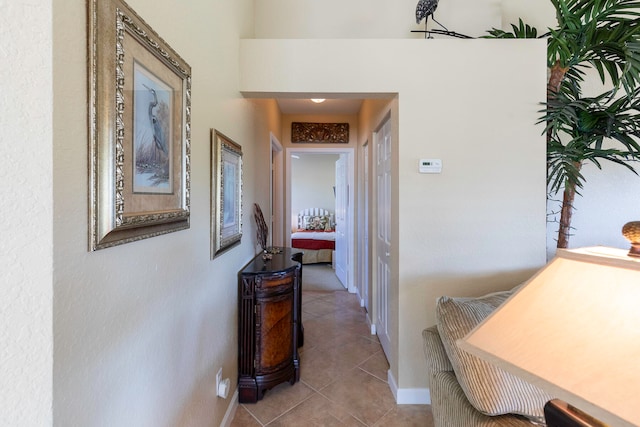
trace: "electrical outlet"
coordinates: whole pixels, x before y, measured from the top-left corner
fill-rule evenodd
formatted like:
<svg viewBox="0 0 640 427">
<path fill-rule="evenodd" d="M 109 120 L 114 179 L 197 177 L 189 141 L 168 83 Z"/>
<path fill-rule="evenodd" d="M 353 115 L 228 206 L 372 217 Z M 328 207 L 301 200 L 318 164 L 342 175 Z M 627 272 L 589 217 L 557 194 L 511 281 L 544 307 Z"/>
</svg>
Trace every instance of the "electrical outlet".
<svg viewBox="0 0 640 427">
<path fill-rule="evenodd" d="M 222 368 L 220 368 L 217 373 L 216 376 L 216 391 L 219 390 L 219 386 L 222 380 Z"/>
</svg>

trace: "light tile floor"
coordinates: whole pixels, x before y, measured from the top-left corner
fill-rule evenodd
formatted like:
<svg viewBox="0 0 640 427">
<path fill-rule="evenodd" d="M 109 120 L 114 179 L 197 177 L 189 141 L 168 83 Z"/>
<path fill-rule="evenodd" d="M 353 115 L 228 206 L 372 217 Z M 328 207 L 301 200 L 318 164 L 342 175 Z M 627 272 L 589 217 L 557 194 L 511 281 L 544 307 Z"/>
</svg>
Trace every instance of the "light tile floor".
<svg viewBox="0 0 640 427">
<path fill-rule="evenodd" d="M 364 309 L 360 307 L 356 296 L 345 291 L 327 292 L 304 291 L 302 296 L 303 304 L 304 346 L 300 348 L 301 368 L 301 380 L 292 386 L 286 382 L 268 391 L 262 400 L 255 404 L 240 404 L 230 426 L 234 427 L 283 426 L 372 426 L 433 427 L 433 421 L 429 405 L 396 405 L 386 379 L 389 366 L 376 336 L 370 334 Z"/>
</svg>

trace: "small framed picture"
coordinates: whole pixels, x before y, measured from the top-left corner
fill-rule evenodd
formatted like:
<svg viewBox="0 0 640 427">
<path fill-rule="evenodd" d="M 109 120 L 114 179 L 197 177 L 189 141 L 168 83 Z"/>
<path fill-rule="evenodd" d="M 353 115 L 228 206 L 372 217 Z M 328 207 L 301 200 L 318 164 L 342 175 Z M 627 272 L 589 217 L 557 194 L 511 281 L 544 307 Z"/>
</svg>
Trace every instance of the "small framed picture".
<svg viewBox="0 0 640 427">
<path fill-rule="evenodd" d="M 242 235 L 242 151 L 241 146 L 213 128 L 211 134 L 211 217 L 212 221 L 211 228 L 211 255 L 212 259 L 240 243 Z"/>
</svg>

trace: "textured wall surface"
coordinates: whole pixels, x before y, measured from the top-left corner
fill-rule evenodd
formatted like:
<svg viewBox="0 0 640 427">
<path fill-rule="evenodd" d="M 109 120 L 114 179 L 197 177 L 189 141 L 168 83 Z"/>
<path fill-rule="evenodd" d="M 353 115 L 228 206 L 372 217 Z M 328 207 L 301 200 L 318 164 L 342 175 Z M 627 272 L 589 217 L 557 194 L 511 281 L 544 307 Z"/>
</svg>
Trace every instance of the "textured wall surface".
<svg viewBox="0 0 640 427">
<path fill-rule="evenodd" d="M 4 64 L 0 68 L 0 201 L 2 216 L 0 227 L 0 342 L 0 425 L 21 427 L 51 425 L 52 388 L 51 383 L 52 347 L 51 315 L 52 293 L 52 123 L 51 4 L 47 2 L 0 0 L 0 58 Z"/>
<path fill-rule="evenodd" d="M 233 389 L 226 400 L 215 396 L 215 375 L 219 367 L 235 387 L 237 380 L 237 271 L 256 253 L 255 230 L 250 211 L 255 201 L 265 204 L 268 200 L 269 163 L 258 161 L 269 157 L 269 125 L 237 91 L 238 39 L 253 36 L 252 1 L 190 1 L 188 5 L 172 0 L 129 0 L 128 4 L 192 67 L 191 166 L 191 224 L 190 229 L 88 253 L 88 162 L 86 37 L 86 0 L 54 0 L 54 196 L 55 202 L 54 255 L 54 419 L 57 426 L 187 426 L 220 425 L 232 401 Z M 244 157 L 243 213 L 244 233 L 241 245 L 210 261 L 210 130 L 214 127 L 242 146 Z"/>
</svg>

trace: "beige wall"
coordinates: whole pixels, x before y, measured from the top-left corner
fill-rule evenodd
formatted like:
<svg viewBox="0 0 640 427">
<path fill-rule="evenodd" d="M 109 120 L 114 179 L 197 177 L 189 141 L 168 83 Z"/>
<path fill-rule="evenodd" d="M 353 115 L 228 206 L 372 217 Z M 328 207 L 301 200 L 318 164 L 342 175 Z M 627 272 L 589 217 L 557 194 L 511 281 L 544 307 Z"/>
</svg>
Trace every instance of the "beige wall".
<svg viewBox="0 0 640 427">
<path fill-rule="evenodd" d="M 411 30 L 424 30 L 424 22 L 416 25 L 415 18 L 416 0 L 351 0 L 347 2 L 340 0 L 327 0 L 320 2 L 313 0 L 271 0 L 267 1 L 255 1 L 256 11 L 256 38 L 424 38 L 423 34 L 411 33 Z M 486 35 L 486 30 L 516 21 L 518 17 L 526 17 L 529 24 L 545 26 L 554 16 L 553 8 L 548 0 L 447 0 L 439 3 L 435 18 L 450 30 L 475 37 Z"/>
<path fill-rule="evenodd" d="M 299 154 L 297 159 L 292 159 L 291 166 L 291 211 L 292 231 L 297 225 L 297 213 L 304 209 L 316 207 L 326 209 L 332 212 L 335 212 L 335 197 L 333 189 L 335 185 L 335 164 L 339 156 L 335 154 Z"/>
<path fill-rule="evenodd" d="M 228 2 L 190 1 L 188 6 L 171 0 L 131 0 L 127 2 L 192 66 L 191 179 L 191 229 L 94 252 L 87 252 L 87 92 L 85 0 L 55 0 L 54 5 L 54 174 L 54 275 L 53 323 L 55 348 L 53 369 L 54 423 L 61 426 L 134 426 L 220 425 L 231 401 L 215 397 L 215 375 L 220 366 L 231 381 L 233 394 L 237 380 L 237 271 L 255 254 L 256 246 L 252 210 L 253 202 L 268 204 L 269 151 L 269 125 L 277 132 L 277 119 L 273 119 L 273 103 L 257 108 L 238 93 L 238 39 L 253 36 L 252 4 L 250 0 Z M 214 127 L 241 145 L 244 153 L 243 188 L 243 236 L 241 245 L 210 261 L 210 129 Z"/>
<path fill-rule="evenodd" d="M 390 361 L 392 373 L 402 394 L 426 388 L 426 373 L 420 338 L 421 329 L 434 323 L 433 308 L 438 295 L 476 294 L 514 285 L 545 262 L 545 156 L 544 141 L 534 123 L 539 99 L 544 95 L 546 74 L 544 41 L 448 40 L 425 42 L 421 40 L 243 40 L 241 46 L 241 90 L 250 95 L 272 96 L 276 93 L 347 93 L 367 98 L 382 94 L 398 93 L 397 114 L 392 104 L 390 110 L 396 139 L 394 148 L 392 234 L 394 283 L 390 295 L 394 350 Z M 423 175 L 417 173 L 418 160 L 426 156 L 443 159 L 443 174 Z M 331 57 L 345 66 L 337 70 L 331 64 L 313 62 L 314 57 Z M 434 63 L 432 58 L 447 58 L 445 62 Z"/>
<path fill-rule="evenodd" d="M 0 21 L 3 65 L 0 69 L 0 194 L 2 218 L 0 228 L 0 344 L 0 425 L 22 427 L 51 425 L 53 340 L 51 323 L 52 309 L 53 234 L 52 157 L 51 139 L 53 134 L 52 111 L 53 94 L 52 89 L 52 5 L 48 2 L 27 5 L 14 1 L 1 3 Z"/>
</svg>

